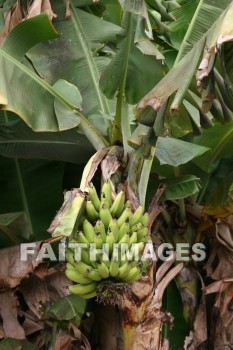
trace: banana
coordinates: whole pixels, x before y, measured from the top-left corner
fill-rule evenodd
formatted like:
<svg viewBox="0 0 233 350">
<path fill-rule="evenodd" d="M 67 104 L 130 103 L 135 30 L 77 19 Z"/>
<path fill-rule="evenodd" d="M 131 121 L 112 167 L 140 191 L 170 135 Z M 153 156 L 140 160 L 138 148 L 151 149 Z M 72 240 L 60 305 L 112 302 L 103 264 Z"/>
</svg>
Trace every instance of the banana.
<svg viewBox="0 0 233 350">
<path fill-rule="evenodd" d="M 109 224 L 112 219 L 112 217 L 109 210 L 105 204 L 102 204 L 100 210 L 99 215 L 102 222 L 103 222 L 106 229 L 108 228 Z"/>
<path fill-rule="evenodd" d="M 98 270 L 100 274 L 100 276 L 104 279 L 108 278 L 109 276 L 109 271 L 108 267 L 103 263 L 105 262 L 100 262 L 102 263 L 98 264 Z"/>
<path fill-rule="evenodd" d="M 98 261 L 99 263 L 101 259 L 100 254 L 95 247 L 90 247 L 89 254 L 90 252 L 90 266 L 91 264 L 93 268 L 96 269 L 98 268 Z"/>
<path fill-rule="evenodd" d="M 131 268 L 127 275 L 128 276 L 124 276 L 120 278 L 125 282 L 130 283 L 140 278 L 141 276 L 140 268 L 136 266 L 132 268 Z"/>
<path fill-rule="evenodd" d="M 100 281 L 102 278 L 98 270 L 99 269 L 92 269 L 94 270 L 90 270 L 87 274 L 87 277 L 94 281 Z"/>
<path fill-rule="evenodd" d="M 93 243 L 94 242 L 95 232 L 94 228 L 91 223 L 87 220 L 84 220 L 83 225 L 83 230 L 84 234 L 87 239 L 89 243 Z"/>
<path fill-rule="evenodd" d="M 89 249 L 87 250 L 82 248 L 81 251 L 81 261 L 90 266 L 91 264 L 90 258 Z"/>
<path fill-rule="evenodd" d="M 93 281 L 85 277 L 81 274 L 79 273 L 75 270 L 67 269 L 65 272 L 66 275 L 68 279 L 74 282 L 84 284 L 88 284 L 92 282 Z"/>
<path fill-rule="evenodd" d="M 114 257 L 111 261 L 110 267 L 109 270 L 111 276 L 113 277 L 117 277 L 119 273 L 119 261 L 118 259 L 114 259 Z"/>
<path fill-rule="evenodd" d="M 121 240 L 123 236 L 127 233 L 130 233 L 131 229 L 130 228 L 129 222 L 128 220 L 126 221 L 120 226 L 119 231 L 119 235 L 118 240 Z"/>
<path fill-rule="evenodd" d="M 94 242 L 96 246 L 97 249 L 100 249 L 101 248 L 103 243 L 102 240 L 100 233 L 96 233 L 94 238 Z"/>
<path fill-rule="evenodd" d="M 75 270 L 75 266 L 72 264 L 68 262 L 66 264 L 66 269 L 69 270 Z"/>
<path fill-rule="evenodd" d="M 136 231 L 135 232 L 134 231 L 130 237 L 129 242 L 130 247 L 133 243 L 137 243 L 138 239 L 137 235 L 138 237 L 138 235 Z"/>
<path fill-rule="evenodd" d="M 92 292 L 80 295 L 81 298 L 86 299 L 90 299 L 95 297 L 96 295 L 96 290 L 92 291 Z"/>
<path fill-rule="evenodd" d="M 108 230 L 106 239 L 106 243 L 108 243 L 109 247 L 109 251 L 111 254 L 113 250 L 113 246 L 115 242 L 115 238 L 113 232 L 110 230 Z"/>
<path fill-rule="evenodd" d="M 122 224 L 128 220 L 130 220 L 130 219 L 132 215 L 131 209 L 130 208 L 126 208 L 121 215 L 117 220 L 117 222 L 120 228 Z"/>
<path fill-rule="evenodd" d="M 75 264 L 74 257 L 74 255 L 72 251 L 71 250 L 67 250 L 65 255 L 67 262 L 71 264 Z"/>
<path fill-rule="evenodd" d="M 79 295 L 84 295 L 91 292 L 95 291 L 97 287 L 97 283 L 96 282 L 92 282 L 89 284 L 77 284 L 69 286 L 69 289 L 71 293 Z"/>
<path fill-rule="evenodd" d="M 140 242 L 141 243 L 135 243 L 130 247 L 130 251 L 126 252 L 121 256 L 121 260 L 120 265 L 122 266 L 125 262 L 126 261 L 130 260 L 134 260 L 138 263 L 142 255 L 142 253 L 144 249 L 144 243 Z"/>
<path fill-rule="evenodd" d="M 115 245 L 113 251 L 111 259 L 111 261 L 109 269 L 110 275 L 113 277 L 117 277 L 119 272 L 119 266 L 120 262 L 119 258 L 119 250 L 118 245 Z"/>
<path fill-rule="evenodd" d="M 120 245 L 123 243 L 128 244 L 129 246 L 130 241 L 130 237 L 129 233 L 126 233 L 121 239 L 119 242 L 119 246 Z"/>
<path fill-rule="evenodd" d="M 105 227 L 102 221 L 100 220 L 99 219 L 96 223 L 96 224 L 94 228 L 96 233 L 99 233 L 101 237 L 103 243 L 106 242 L 106 234 Z"/>
<path fill-rule="evenodd" d="M 130 219 L 130 225 L 132 226 L 140 222 L 141 221 L 144 209 L 143 206 L 140 205 L 133 214 Z"/>
<path fill-rule="evenodd" d="M 126 209 L 127 208 L 131 210 L 131 204 L 130 200 L 128 200 L 125 202 L 124 209 Z"/>
<path fill-rule="evenodd" d="M 88 189 L 90 199 L 96 210 L 97 211 L 99 211 L 100 207 L 100 200 L 96 191 L 95 187 L 94 187 L 93 183 L 90 183 Z"/>
<path fill-rule="evenodd" d="M 113 217 L 117 217 L 122 214 L 123 208 L 124 210 L 125 197 L 125 193 L 122 191 L 118 193 L 110 209 L 110 213 L 111 213 Z"/>
<path fill-rule="evenodd" d="M 78 272 L 84 276 L 88 277 L 89 272 L 93 270 L 94 270 L 90 265 L 85 263 L 81 261 L 77 263 L 75 263 L 75 267 Z"/>
<path fill-rule="evenodd" d="M 86 204 L 86 208 L 87 216 L 90 221 L 94 221 L 98 220 L 99 216 L 99 215 L 94 206 L 92 202 L 91 201 L 87 201 Z"/>
<path fill-rule="evenodd" d="M 115 242 L 117 242 L 119 237 L 119 227 L 116 219 L 112 219 L 109 224 L 109 226 L 108 230 L 113 232 L 115 240 Z"/>
<path fill-rule="evenodd" d="M 149 228 L 145 227 L 139 230 L 138 231 L 138 242 L 141 242 L 148 234 L 148 229 Z"/>
<path fill-rule="evenodd" d="M 78 243 L 82 243 L 89 244 L 89 242 L 85 236 L 84 235 L 82 231 L 78 231 L 77 240 Z"/>
<path fill-rule="evenodd" d="M 149 215 L 146 211 L 142 217 L 141 222 L 144 226 L 148 226 L 147 225 L 149 221 Z"/>
<path fill-rule="evenodd" d="M 103 203 L 103 200 L 109 209 L 110 208 L 112 204 L 112 197 L 111 199 L 112 190 L 111 185 L 109 181 L 105 181 L 102 187 L 101 192 L 101 203 Z"/>
<path fill-rule="evenodd" d="M 122 279 L 127 276 L 131 269 L 132 269 L 129 263 L 128 262 L 127 260 L 123 265 L 119 267 L 118 278 Z"/>
<path fill-rule="evenodd" d="M 131 227 L 131 231 L 134 232 L 132 231 L 137 231 L 145 227 L 143 225 L 142 223 L 138 223 L 132 226 Z"/>
</svg>

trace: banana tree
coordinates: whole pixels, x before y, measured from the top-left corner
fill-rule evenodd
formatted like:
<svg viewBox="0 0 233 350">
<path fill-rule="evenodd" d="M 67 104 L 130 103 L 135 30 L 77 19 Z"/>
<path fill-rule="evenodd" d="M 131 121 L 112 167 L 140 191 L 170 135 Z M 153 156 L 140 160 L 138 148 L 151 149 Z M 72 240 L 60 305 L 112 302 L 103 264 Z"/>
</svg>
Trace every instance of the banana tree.
<svg viewBox="0 0 233 350">
<path fill-rule="evenodd" d="M 106 179 L 112 186 L 112 199 L 122 191 L 131 203 L 132 212 L 145 203 L 149 176 L 158 177 L 158 181 L 149 181 L 152 188 L 152 204 L 148 209 L 150 217 L 148 226 L 153 242 L 159 225 L 159 232 L 166 241 L 174 244 L 179 241 L 191 243 L 196 240 L 194 226 L 187 215 L 188 210 L 195 211 L 183 199 L 188 198 L 197 201 L 196 194 L 200 193 L 198 200 L 201 205 L 207 196 L 217 162 L 230 155 L 231 123 L 223 125 L 232 120 L 231 93 L 230 44 L 232 29 L 229 19 L 233 10 L 229 0 L 214 5 L 211 1 L 164 1 L 146 2 L 124 1 L 119 3 L 114 1 L 101 1 L 95 4 L 88 0 L 78 1 L 67 1 L 33 2 L 28 8 L 24 2 L 16 2 L 8 13 L 9 1 L 4 2 L 3 11 L 7 13 L 2 38 L 9 32 L 0 49 L 0 67 L 1 71 L 0 98 L 5 125 L 1 129 L 1 154 L 13 157 L 28 157 L 77 162 L 85 160 L 96 151 L 84 170 L 79 189 L 67 192 L 64 205 L 58 213 L 49 231 L 55 236 L 66 236 L 70 240 L 75 239 L 74 231 L 82 220 L 82 211 L 86 205 L 93 180 L 98 192 Z M 203 301 L 195 315 L 198 302 L 197 268 L 178 264 L 169 272 L 173 259 L 156 269 L 152 263 L 140 280 L 119 291 L 125 296 L 114 306 L 94 305 L 95 323 L 93 330 L 93 347 L 120 349 L 147 349 L 150 343 L 153 348 L 160 349 L 162 345 L 161 335 L 162 323 L 171 323 L 171 318 L 161 311 L 161 301 L 166 285 L 180 272 L 177 282 L 183 301 L 185 319 L 192 325 L 195 318 L 193 333 L 186 340 L 186 349 L 197 342 L 198 318 L 204 309 Z M 229 214 L 231 176 L 223 199 Z M 215 125 L 214 118 L 221 123 L 192 140 L 189 133 L 200 134 L 204 128 Z M 180 40 L 175 39 L 175 34 L 180 22 L 183 31 Z M 200 95 L 195 86 L 193 76 L 199 66 L 197 78 Z M 186 34 L 187 25 L 182 19 L 188 15 L 192 22 Z M 161 195 L 160 182 L 165 183 L 166 189 Z M 200 58 L 205 46 L 208 50 L 200 63 Z M 23 17 L 27 19 L 10 31 Z M 179 214 L 177 219 L 170 219 L 174 212 Z M 49 15 L 32 16 L 44 11 Z M 213 148 L 214 139 L 218 140 L 218 146 Z M 29 126 L 20 123 L 15 114 Z M 152 224 L 159 214 L 158 224 Z M 203 189 L 199 191 L 199 177 Z M 163 77 L 174 62 L 174 67 Z M 170 230 L 177 231 L 172 238 Z M 221 46 L 221 56 L 216 56 Z M 172 137 L 184 137 L 183 141 Z M 80 154 L 82 145 L 85 155 Z M 29 215 L 25 205 L 22 209 Z M 54 28 L 48 16 L 53 19 Z M 164 209 L 165 201 L 169 207 Z M 176 92 L 174 99 L 169 98 Z M 201 218 L 191 215 L 196 220 Z M 134 112 L 133 107 L 138 104 Z"/>
</svg>

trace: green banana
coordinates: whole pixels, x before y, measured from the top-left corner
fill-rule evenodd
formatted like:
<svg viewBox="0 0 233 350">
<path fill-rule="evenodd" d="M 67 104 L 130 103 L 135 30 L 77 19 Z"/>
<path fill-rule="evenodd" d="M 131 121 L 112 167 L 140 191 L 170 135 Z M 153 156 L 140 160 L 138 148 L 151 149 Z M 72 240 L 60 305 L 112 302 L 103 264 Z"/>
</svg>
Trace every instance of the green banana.
<svg viewBox="0 0 233 350">
<path fill-rule="evenodd" d="M 89 253 L 89 249 L 86 249 L 82 248 L 81 251 L 81 261 L 88 265 L 91 265 L 90 257 Z M 78 261 L 77 263 L 79 263 Z"/>
<path fill-rule="evenodd" d="M 148 229 L 149 228 L 145 227 L 139 230 L 138 231 L 138 242 L 142 241 L 142 239 L 144 239 L 148 234 Z"/>
<path fill-rule="evenodd" d="M 109 181 L 105 181 L 102 187 L 101 192 L 101 204 L 102 204 L 104 200 L 105 206 L 106 204 L 108 208 L 110 208 L 112 204 L 112 197 L 111 199 L 112 190 L 111 185 Z"/>
<path fill-rule="evenodd" d="M 101 237 L 103 243 L 106 242 L 106 234 L 105 227 L 102 221 L 100 220 L 99 219 L 96 223 L 96 224 L 94 228 L 96 233 L 99 233 Z"/>
<path fill-rule="evenodd" d="M 100 198 L 92 182 L 88 187 L 89 195 L 85 205 L 86 209 L 83 214 L 82 231 L 78 231 L 75 235 L 76 240 L 70 240 L 70 243 L 86 243 L 88 250 L 82 247 L 81 252 L 81 261 L 75 262 L 74 249 L 69 249 L 66 255 L 67 257 L 66 274 L 69 279 L 77 284 L 70 287 L 70 291 L 81 296 L 86 299 L 96 296 L 96 289 L 98 282 L 104 279 L 110 278 L 127 283 L 131 283 L 141 278 L 143 270 L 140 260 L 146 243 L 150 237 L 148 231 L 149 214 L 145 213 L 141 204 L 133 214 L 130 200 L 125 202 L 125 195 L 124 191 L 119 191 L 112 204 L 112 190 L 110 181 L 103 182 Z M 104 250 L 109 248 L 109 255 L 107 260 L 105 259 Z M 124 256 L 119 256 L 120 251 Z"/>
<path fill-rule="evenodd" d="M 132 226 L 140 222 L 142 218 L 143 212 L 144 210 L 142 206 L 140 205 L 133 214 L 130 219 L 130 222 L 129 222 L 131 226 Z"/>
<path fill-rule="evenodd" d="M 84 220 L 83 225 L 83 230 L 84 234 L 87 239 L 89 243 L 93 243 L 94 242 L 95 232 L 94 228 L 91 223 L 87 220 Z"/>
<path fill-rule="evenodd" d="M 129 242 L 130 247 L 133 243 L 137 243 L 138 239 L 138 234 L 135 230 L 135 233 L 134 231 L 130 237 Z"/>
<path fill-rule="evenodd" d="M 83 275 L 79 273 L 75 270 L 67 269 L 65 272 L 66 275 L 68 279 L 69 279 L 74 282 L 82 284 L 88 284 L 92 282 L 89 278 L 84 277 Z"/>
<path fill-rule="evenodd" d="M 119 273 L 119 260 L 114 258 L 111 261 L 109 271 L 111 276 L 113 277 L 117 277 Z"/>
<path fill-rule="evenodd" d="M 130 220 L 130 219 L 132 215 L 131 209 L 130 208 L 126 208 L 121 215 L 117 220 L 117 222 L 120 228 L 122 224 L 129 220 Z"/>
<path fill-rule="evenodd" d="M 109 276 L 109 270 L 107 266 L 105 265 L 103 261 L 99 264 L 98 265 L 98 270 L 100 274 L 100 276 L 104 279 L 108 278 Z"/>
<path fill-rule="evenodd" d="M 68 262 L 66 264 L 66 269 L 71 270 L 75 270 L 75 266 L 72 264 Z"/>
<path fill-rule="evenodd" d="M 146 228 L 140 223 L 138 223 L 136 224 L 132 226 L 131 225 L 131 230 L 132 232 L 142 230 L 140 229 Z"/>
<path fill-rule="evenodd" d="M 92 202 L 91 201 L 87 201 L 86 204 L 86 208 L 87 216 L 90 221 L 94 221 L 98 220 L 99 216 L 99 214 L 96 210 Z"/>
<path fill-rule="evenodd" d="M 113 232 L 114 238 L 115 238 L 115 242 L 117 242 L 119 237 L 119 227 L 116 219 L 112 219 L 109 224 L 108 230 Z"/>
<path fill-rule="evenodd" d="M 108 230 L 106 239 L 106 243 L 108 243 L 109 247 L 109 251 L 111 254 L 113 250 L 113 246 L 115 242 L 115 238 L 113 232 L 110 230 Z"/>
<path fill-rule="evenodd" d="M 96 233 L 94 239 L 94 244 L 95 244 L 97 249 L 100 249 L 101 248 L 103 243 L 102 240 L 100 233 Z"/>
<path fill-rule="evenodd" d="M 94 270 L 90 270 L 87 274 L 87 277 L 94 281 L 100 281 L 102 278 L 98 270 L 99 269 L 92 269 Z"/>
<path fill-rule="evenodd" d="M 89 293 L 95 291 L 97 287 L 97 283 L 96 282 L 92 282 L 89 284 L 77 284 L 69 286 L 69 288 L 70 292 L 74 294 L 81 295 Z"/>
<path fill-rule="evenodd" d="M 100 209 L 99 216 L 100 214 L 100 218 L 104 225 L 106 229 L 108 228 L 109 224 L 112 219 L 112 217 L 109 210 L 105 204 L 102 204 Z"/>
<path fill-rule="evenodd" d="M 128 276 L 124 276 L 120 278 L 125 282 L 131 283 L 131 282 L 135 281 L 135 278 L 139 279 L 141 275 L 140 268 L 136 266 L 132 268 L 131 268 L 127 275 Z"/>
<path fill-rule="evenodd" d="M 95 297 L 96 295 L 96 290 L 92 291 L 92 292 L 80 295 L 81 298 L 86 299 L 90 299 Z"/>
<path fill-rule="evenodd" d="M 114 245 L 114 247 L 111 259 L 109 270 L 111 276 L 113 277 L 117 277 L 119 272 L 119 266 L 120 262 L 119 257 L 119 249 L 118 245 Z"/>
<path fill-rule="evenodd" d="M 88 277 L 89 272 L 93 270 L 95 270 L 88 264 L 85 263 L 81 261 L 75 264 L 75 266 L 76 270 L 81 274 L 86 277 Z"/>
<path fill-rule="evenodd" d="M 122 279 L 127 276 L 131 269 L 132 269 L 129 263 L 128 262 L 127 260 L 123 265 L 119 267 L 118 277 L 121 279 Z"/>
<path fill-rule="evenodd" d="M 89 244 L 89 242 L 85 236 L 84 235 L 82 231 L 78 231 L 77 240 L 78 243 L 82 243 Z"/>
<path fill-rule="evenodd" d="M 117 217 L 122 214 L 123 208 L 124 210 L 125 197 L 125 193 L 122 191 L 118 193 L 110 209 L 110 213 L 111 213 L 113 217 Z"/>
<path fill-rule="evenodd" d="M 96 191 L 95 187 L 94 187 L 93 183 L 90 183 L 88 189 L 90 199 L 96 210 L 97 211 L 99 211 L 100 207 L 100 200 Z"/>
<path fill-rule="evenodd" d="M 145 226 L 147 226 L 149 221 L 149 215 L 146 211 L 146 213 L 144 213 L 143 217 L 142 215 L 141 223 Z"/>
<path fill-rule="evenodd" d="M 132 207 L 131 204 L 130 200 L 128 200 L 125 202 L 124 209 L 126 209 L 127 208 L 131 210 Z"/>
<path fill-rule="evenodd" d="M 123 236 L 127 233 L 130 233 L 131 229 L 130 228 L 129 221 L 125 221 L 120 227 L 119 231 L 119 235 L 118 240 L 121 240 Z"/>
<path fill-rule="evenodd" d="M 121 240 L 118 242 L 120 246 L 122 243 L 128 244 L 129 246 L 130 242 L 130 237 L 129 233 L 126 233 L 121 239 Z"/>
<path fill-rule="evenodd" d="M 71 264 L 75 264 L 74 255 L 72 251 L 71 250 L 67 250 L 65 255 L 67 262 Z"/>
</svg>

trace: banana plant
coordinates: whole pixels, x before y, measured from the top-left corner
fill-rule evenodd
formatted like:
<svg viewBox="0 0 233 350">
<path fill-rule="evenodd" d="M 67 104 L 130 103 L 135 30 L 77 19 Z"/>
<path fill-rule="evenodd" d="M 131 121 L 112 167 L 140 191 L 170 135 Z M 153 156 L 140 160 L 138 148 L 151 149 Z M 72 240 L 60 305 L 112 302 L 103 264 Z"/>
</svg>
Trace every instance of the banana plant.
<svg viewBox="0 0 233 350">
<path fill-rule="evenodd" d="M 227 0 L 215 5 L 211 0 L 191 1 L 102 1 L 95 3 L 89 0 L 75 1 L 50 1 L 53 11 L 53 26 L 47 14 L 43 14 L 30 18 L 17 25 L 7 36 L 0 49 L 0 100 L 1 106 L 0 155 L 16 158 L 10 161 L 16 172 L 23 201 L 13 211 L 24 211 L 30 226 L 29 232 L 34 232 L 33 227 L 39 227 L 30 221 L 32 208 L 27 201 L 23 163 L 18 157 L 65 161 L 76 163 L 84 162 L 93 154 L 83 172 L 79 188 L 65 193 L 65 201 L 49 231 L 56 236 L 72 237 L 74 229 L 79 225 L 92 178 L 98 190 L 106 180 L 111 180 L 113 196 L 122 189 L 136 214 L 139 205 L 144 205 L 152 187 L 152 198 L 157 187 L 159 194 L 161 184 L 167 187 L 159 199 L 164 211 L 159 216 L 161 237 L 175 245 L 180 239 L 187 244 L 195 241 L 195 227 L 189 217 L 188 199 L 203 205 L 206 199 L 205 215 L 219 215 L 220 207 L 212 205 L 222 188 L 216 188 L 216 194 L 211 197 L 210 192 L 215 180 L 215 171 L 219 175 L 219 162 L 224 162 L 224 157 L 231 157 L 232 112 L 231 95 L 231 22 L 232 4 Z M 169 317 L 161 312 L 161 300 L 167 284 L 178 274 L 176 281 L 182 297 L 184 316 L 192 330 L 193 320 L 200 315 L 195 313 L 199 298 L 195 268 L 178 264 L 168 272 L 173 262 L 162 265 L 156 272 L 153 264 L 143 279 L 132 285 L 133 298 L 125 292 L 122 308 L 122 319 L 114 307 L 95 306 L 95 315 L 100 321 L 96 327 L 102 338 L 93 341 L 101 342 L 101 347 L 136 349 L 139 343 L 144 347 L 153 342 L 153 347 L 161 349 L 161 330 L 163 323 L 170 322 Z M 231 213 L 231 177 L 230 173 L 222 200 L 226 213 Z M 151 224 L 161 209 L 154 201 L 156 210 L 149 207 L 151 238 L 156 227 Z M 173 34 L 179 27 L 179 22 L 183 25 L 182 38 L 178 41 Z M 3 11 L 7 11 L 9 4 L 16 2 L 3 1 Z M 187 14 L 190 19 L 189 29 L 183 19 Z M 118 335 L 109 339 L 109 335 L 115 329 Z M 194 75 L 197 70 L 197 86 L 196 90 Z M 168 67 L 174 63 L 173 67 L 167 75 Z M 219 233 L 216 239 L 225 241 Z M 178 231 L 172 237 L 170 230 Z M 101 317 L 105 309 L 108 316 Z M 201 136 L 192 137 L 191 132 Z M 26 7 L 21 4 L 25 15 Z M 134 303 L 137 297 L 139 307 Z M 158 178 L 156 182 L 150 178 Z M 177 214 L 172 218 L 174 210 Z"/>
</svg>

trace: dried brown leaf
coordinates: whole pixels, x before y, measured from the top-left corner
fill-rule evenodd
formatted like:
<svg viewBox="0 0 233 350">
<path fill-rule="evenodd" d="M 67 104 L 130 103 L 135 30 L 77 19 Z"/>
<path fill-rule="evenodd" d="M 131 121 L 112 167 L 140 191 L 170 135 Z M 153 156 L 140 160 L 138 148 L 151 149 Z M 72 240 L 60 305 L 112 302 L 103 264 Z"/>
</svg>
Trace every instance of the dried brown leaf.
<svg viewBox="0 0 233 350">
<path fill-rule="evenodd" d="M 47 13 L 51 20 L 57 17 L 57 15 L 53 13 L 50 1 L 48 0 L 34 0 L 30 7 L 29 7 L 27 16 L 26 17 L 27 19 L 38 15 L 42 13 Z"/>
<path fill-rule="evenodd" d="M 1 256 L 0 275 L 0 290 L 11 288 L 13 288 L 19 284 L 21 280 L 29 275 L 40 262 L 35 260 L 40 250 L 41 242 L 35 242 L 35 249 L 33 254 L 29 255 L 27 261 L 22 261 L 21 254 L 20 245 L 2 249 L 0 251 Z"/>
<path fill-rule="evenodd" d="M 73 350 L 73 342 L 74 338 L 69 334 L 65 332 L 60 330 L 56 337 L 56 339 L 55 350 Z"/>
<path fill-rule="evenodd" d="M 18 312 L 19 316 L 23 316 L 25 318 L 22 324 L 22 329 L 23 327 L 26 336 L 27 336 L 42 330 L 44 329 L 44 324 L 38 320 L 38 318 L 29 310 L 26 312 L 25 312 L 21 310 Z"/>
<path fill-rule="evenodd" d="M 8 12 L 5 17 L 5 23 L 3 29 L 1 30 L 0 37 L 0 45 L 1 45 L 8 33 L 18 24 L 22 21 L 23 17 L 23 15 L 21 9 L 20 0 L 17 0 L 17 1 Z"/>
<path fill-rule="evenodd" d="M 22 281 L 18 289 L 22 294 L 24 298 L 24 299 L 28 306 L 36 316 L 40 319 L 43 315 L 42 306 L 47 304 L 48 303 L 50 299 L 45 280 L 38 277 L 34 275 L 33 275 L 28 278 Z"/>
<path fill-rule="evenodd" d="M 54 268 L 49 269 L 48 274 L 46 277 L 46 283 L 47 287 L 50 297 L 51 301 L 55 301 L 65 296 L 69 295 L 69 292 L 68 287 L 69 287 L 71 283 L 66 276 L 63 269 L 62 269 L 61 265 Z"/>
<path fill-rule="evenodd" d="M 206 341 L 208 336 L 207 331 L 206 309 L 205 297 L 203 296 L 197 312 L 195 317 L 194 326 L 194 340 L 195 346 L 198 346 Z"/>
<path fill-rule="evenodd" d="M 3 321 L 3 328 L 5 337 L 9 337 L 17 339 L 24 339 L 25 337 L 25 333 L 22 327 L 19 323 L 17 317 L 17 300 L 12 291 L 8 291 L 0 294 L 0 314 Z"/>
</svg>

